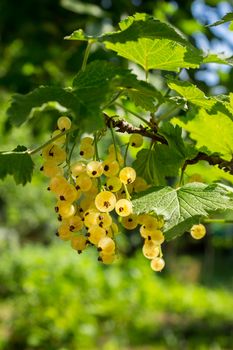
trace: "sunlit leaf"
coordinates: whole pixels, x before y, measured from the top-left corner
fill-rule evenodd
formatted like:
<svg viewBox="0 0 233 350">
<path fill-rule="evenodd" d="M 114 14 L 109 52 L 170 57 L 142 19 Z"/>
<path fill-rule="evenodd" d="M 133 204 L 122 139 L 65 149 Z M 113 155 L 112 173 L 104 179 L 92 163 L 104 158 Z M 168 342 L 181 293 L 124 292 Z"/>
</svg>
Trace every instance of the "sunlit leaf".
<svg viewBox="0 0 233 350">
<path fill-rule="evenodd" d="M 125 19 L 119 24 L 120 30 L 116 32 L 108 33 L 102 35 L 97 38 L 93 36 L 93 40 L 97 40 L 104 43 L 107 48 L 117 52 L 117 54 L 138 64 L 143 67 L 146 71 L 152 69 L 157 69 L 173 71 L 179 71 L 180 68 L 194 68 L 198 67 L 202 61 L 202 55 L 200 51 L 190 44 L 190 42 L 174 27 L 169 24 L 142 13 L 138 13 Z M 89 38 L 82 32 L 76 31 L 65 39 L 73 40 L 86 40 Z"/>
<path fill-rule="evenodd" d="M 180 94 L 185 100 L 186 101 L 196 105 L 196 106 L 203 107 L 207 109 L 211 109 L 216 103 L 217 102 L 214 98 L 210 97 L 210 98 L 205 96 L 204 92 L 203 92 L 196 86 L 191 83 L 187 81 L 182 81 L 177 79 L 169 78 L 168 81 L 168 86 L 173 90 Z"/>
<path fill-rule="evenodd" d="M 220 111 L 210 114 L 205 109 L 201 109 L 195 113 L 195 116 L 179 118 L 173 118 L 173 122 L 186 130 L 190 133 L 190 137 L 197 142 L 197 148 L 206 147 L 210 152 L 215 153 L 220 153 L 225 160 L 231 160 L 233 153 L 233 121 L 225 114 Z"/>
<path fill-rule="evenodd" d="M 169 187 L 162 187 L 152 188 L 144 193 L 141 194 L 139 198 L 132 200 L 134 212 L 138 214 L 143 213 L 153 212 L 164 217 L 165 220 L 164 233 L 167 239 L 172 239 L 190 229 L 193 224 L 199 223 L 201 219 L 216 211 L 220 210 L 233 209 L 233 192 L 232 188 L 217 184 L 208 185 L 201 183 L 191 183 L 176 189 Z"/>
</svg>

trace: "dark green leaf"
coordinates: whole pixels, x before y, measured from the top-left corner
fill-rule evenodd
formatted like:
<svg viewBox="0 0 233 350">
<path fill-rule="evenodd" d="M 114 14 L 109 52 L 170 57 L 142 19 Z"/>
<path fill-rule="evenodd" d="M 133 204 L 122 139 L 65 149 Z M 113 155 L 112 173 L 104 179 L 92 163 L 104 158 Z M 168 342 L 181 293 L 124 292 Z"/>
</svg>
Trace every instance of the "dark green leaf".
<svg viewBox="0 0 233 350">
<path fill-rule="evenodd" d="M 11 123 L 17 126 L 19 126 L 33 116 L 33 109 L 41 106 L 47 103 L 52 101 L 57 102 L 75 115 L 79 112 L 80 108 L 80 104 L 78 100 L 71 91 L 58 87 L 42 86 L 37 88 L 31 92 L 25 95 L 17 94 L 12 96 L 12 102 L 7 112 Z"/>
<path fill-rule="evenodd" d="M 153 212 L 164 217 L 165 221 L 164 231 L 166 239 L 172 239 L 190 229 L 193 225 L 198 223 L 203 218 L 216 211 L 229 209 L 233 210 L 233 189 L 219 184 L 208 185 L 201 183 L 191 183 L 177 189 L 166 187 L 152 188 L 144 193 L 140 194 L 140 197 L 132 201 L 135 214 Z"/>
<path fill-rule="evenodd" d="M 45 106 L 47 103 L 56 102 L 60 105 L 66 108 L 68 114 L 72 115 L 74 123 L 78 124 L 79 128 L 84 128 L 88 133 L 102 126 L 103 122 L 102 117 L 98 113 L 98 109 L 94 115 L 94 113 L 90 113 L 89 104 L 85 101 L 82 100 L 81 95 L 79 96 L 69 89 L 65 89 L 58 87 L 46 87 L 42 86 L 25 95 L 18 94 L 13 96 L 11 105 L 7 112 L 9 117 L 10 122 L 18 126 L 34 116 L 34 112 L 38 107 Z M 86 99 L 88 96 L 88 91 L 86 91 Z"/>
<path fill-rule="evenodd" d="M 33 170 L 34 164 L 30 156 L 27 151 L 27 148 L 23 146 L 17 146 L 17 148 L 10 152 L 4 152 L 0 153 L 0 179 L 4 179 L 8 175 L 13 175 L 16 184 L 20 184 L 25 185 L 26 183 L 31 181 Z"/>
</svg>

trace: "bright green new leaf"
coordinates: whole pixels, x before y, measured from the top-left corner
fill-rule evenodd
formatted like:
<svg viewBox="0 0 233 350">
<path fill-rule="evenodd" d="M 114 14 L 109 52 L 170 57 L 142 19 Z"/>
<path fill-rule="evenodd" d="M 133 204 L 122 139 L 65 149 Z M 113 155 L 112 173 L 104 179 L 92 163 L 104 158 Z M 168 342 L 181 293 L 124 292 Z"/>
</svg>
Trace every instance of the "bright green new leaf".
<svg viewBox="0 0 233 350">
<path fill-rule="evenodd" d="M 189 230 L 195 224 L 199 223 L 201 219 L 216 211 L 220 210 L 233 209 L 233 189 L 220 184 L 207 185 L 202 183 L 191 183 L 177 189 L 169 187 L 162 187 L 153 188 L 143 193 L 136 199 L 132 201 L 135 214 L 152 212 L 163 216 L 165 221 L 164 232 L 166 239 L 171 239 Z"/>
<path fill-rule="evenodd" d="M 34 164 L 30 156 L 27 151 L 27 148 L 23 146 L 17 146 L 17 148 L 10 152 L 4 152 L 0 153 L 0 179 L 4 179 L 8 175 L 13 175 L 16 184 L 20 184 L 25 185 L 26 183 L 31 181 L 33 170 Z"/>
<path fill-rule="evenodd" d="M 79 30 L 66 37 L 66 39 L 73 40 L 97 40 L 104 43 L 107 48 L 117 52 L 118 55 L 130 60 L 140 65 L 147 71 L 151 69 L 157 69 L 173 71 L 179 71 L 180 68 L 198 68 L 203 59 L 200 51 L 189 43 L 182 34 L 175 28 L 169 24 L 142 13 L 138 13 L 133 16 L 127 18 L 119 23 L 120 30 L 116 32 L 108 33 L 102 35 L 98 37 L 89 37 Z"/>
<path fill-rule="evenodd" d="M 220 111 L 212 114 L 208 113 L 205 109 L 201 108 L 200 110 L 196 112 L 195 117 L 173 118 L 172 122 L 180 126 L 186 130 L 190 133 L 190 137 L 197 142 L 197 148 L 205 147 L 212 153 L 220 153 L 224 159 L 228 160 L 232 160 L 233 150 L 233 121 L 229 117 L 229 116 Z"/>
<path fill-rule="evenodd" d="M 194 68 L 198 67 L 202 60 L 202 57 L 199 50 L 193 46 L 182 36 L 180 32 L 170 25 L 145 14 L 136 14 L 120 23 L 121 30 L 117 32 L 103 35 L 101 39 L 108 49 L 115 51 L 119 55 L 136 63 L 143 67 L 147 71 L 151 69 L 157 69 L 173 71 L 179 71 L 180 68 Z"/>
<path fill-rule="evenodd" d="M 168 79 L 168 86 L 173 90 L 180 94 L 186 101 L 196 105 L 196 106 L 201 107 L 208 109 L 210 109 L 215 105 L 217 101 L 213 98 L 206 97 L 204 93 L 201 90 L 191 83 L 187 81 L 181 81 L 177 79 L 169 78 Z"/>
<path fill-rule="evenodd" d="M 201 63 L 213 63 L 224 64 L 228 65 L 233 66 L 233 56 L 229 57 L 223 57 L 217 54 L 208 54 L 207 56 L 203 58 L 203 62 Z"/>
</svg>

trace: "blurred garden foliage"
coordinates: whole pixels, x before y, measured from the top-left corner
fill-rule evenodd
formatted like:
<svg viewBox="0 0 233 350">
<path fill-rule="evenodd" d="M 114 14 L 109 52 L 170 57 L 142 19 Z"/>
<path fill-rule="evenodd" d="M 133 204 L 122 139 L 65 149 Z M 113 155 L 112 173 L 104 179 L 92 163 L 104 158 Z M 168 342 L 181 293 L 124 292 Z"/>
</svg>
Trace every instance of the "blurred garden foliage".
<svg viewBox="0 0 233 350">
<path fill-rule="evenodd" d="M 209 288 L 188 282 L 182 283 L 176 280 L 175 275 L 170 277 L 155 276 L 148 266 L 141 254 L 127 260 L 123 259 L 113 266 L 103 268 L 92 254 L 84 254 L 80 257 L 62 242 L 49 248 L 33 244 L 27 245 L 22 249 L 13 248 L 2 251 L 0 273 L 1 320 L 0 333 L 0 349 L 42 349 L 49 350 L 102 349 L 107 350 L 144 349 L 230 349 L 232 344 L 231 339 L 233 301 L 230 292 L 219 287 Z"/>
<path fill-rule="evenodd" d="M 232 346 L 231 333 L 233 329 L 232 305 L 232 249 L 233 243 L 232 226 L 212 225 L 208 227 L 208 237 L 202 243 L 192 242 L 186 235 L 179 240 L 179 246 L 175 243 L 165 248 L 170 259 L 167 271 L 163 276 L 154 275 L 144 260 L 136 252 L 141 243 L 133 232 L 130 244 L 123 237 L 122 250 L 127 259 L 122 258 L 115 266 L 104 267 L 96 262 L 96 257 L 88 254 L 78 256 L 63 244 L 54 244 L 54 235 L 56 224 L 52 219 L 53 203 L 46 190 L 47 181 L 36 171 L 32 183 L 24 187 L 15 185 L 10 178 L 0 184 L 0 251 L 1 255 L 0 274 L 0 350 L 32 349 L 59 350 L 94 349 L 113 350 L 138 349 L 143 350 L 162 349 L 197 349 L 230 350 Z M 119 1 L 104 0 L 100 1 L 52 0 L 21 1 L 19 5 L 12 0 L 0 0 L 0 136 L 1 150 L 13 148 L 16 143 L 34 146 L 47 139 L 59 113 L 46 109 L 37 111 L 38 117 L 19 129 L 13 129 L 6 121 L 6 111 L 9 106 L 10 96 L 14 93 L 27 93 L 40 85 L 69 86 L 72 78 L 81 67 L 85 43 L 64 41 L 64 36 L 81 27 L 90 35 L 112 30 L 123 17 L 139 12 L 145 12 L 173 24 L 183 32 L 199 47 L 212 50 L 233 52 L 233 43 L 226 34 L 227 25 L 221 30 L 204 26 L 219 19 L 227 12 L 233 11 L 232 6 L 227 2 L 215 0 L 201 1 L 149 1 L 145 0 Z M 184 73 L 207 94 L 228 93 L 233 88 L 233 68 L 217 65 L 211 68 L 207 63 L 196 74 L 192 69 Z M 90 61 L 96 59 L 123 60 L 112 53 L 97 49 L 90 54 Z M 40 166 L 39 159 L 36 164 L 38 170 Z M 230 213 L 225 216 L 230 219 Z M 39 120 L 43 116 L 43 123 Z"/>
</svg>

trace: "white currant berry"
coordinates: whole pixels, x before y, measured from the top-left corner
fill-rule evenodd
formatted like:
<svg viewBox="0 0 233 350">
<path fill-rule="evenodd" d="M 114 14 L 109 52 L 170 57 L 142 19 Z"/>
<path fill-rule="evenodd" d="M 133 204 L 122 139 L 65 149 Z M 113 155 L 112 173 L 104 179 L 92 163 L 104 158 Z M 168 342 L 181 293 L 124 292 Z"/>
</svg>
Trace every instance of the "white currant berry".
<svg viewBox="0 0 233 350">
<path fill-rule="evenodd" d="M 164 267 L 165 266 L 165 262 L 163 258 L 159 257 L 157 257 L 151 260 L 151 266 L 152 270 L 153 270 L 157 272 L 161 271 Z"/>
<path fill-rule="evenodd" d="M 196 225 L 193 225 L 190 231 L 191 236 L 195 239 L 198 240 L 198 239 L 202 239 L 206 234 L 206 229 L 204 225 L 200 224 Z"/>
<path fill-rule="evenodd" d="M 115 206 L 116 202 L 116 198 L 114 194 L 108 191 L 103 191 L 98 194 L 97 195 L 95 199 L 95 204 L 97 209 L 102 212 L 109 212 L 113 210 Z"/>
<path fill-rule="evenodd" d="M 117 201 L 115 207 L 116 212 L 118 215 L 123 217 L 128 216 L 131 214 L 132 214 L 132 204 L 129 200 L 125 199 L 121 199 Z"/>
<path fill-rule="evenodd" d="M 138 222 L 137 215 L 133 214 L 130 215 L 125 217 L 123 217 L 121 222 L 122 226 L 129 230 L 132 230 L 136 228 L 138 224 Z"/>
<path fill-rule="evenodd" d="M 71 128 L 71 124 L 72 124 L 70 119 L 68 117 L 64 116 L 60 117 L 57 121 L 57 125 L 59 129 L 59 130 L 63 131 L 67 130 Z"/>
<path fill-rule="evenodd" d="M 96 178 L 94 177 L 100 177 L 103 173 L 103 166 L 101 162 L 97 161 L 92 161 L 88 163 L 86 168 L 87 174 L 88 176 Z"/>
<path fill-rule="evenodd" d="M 125 167 L 123 168 L 122 168 L 119 174 L 119 177 L 122 183 L 126 184 L 130 184 L 134 182 L 136 178 L 136 171 L 131 167 Z"/>
<path fill-rule="evenodd" d="M 130 137 L 129 142 L 131 146 L 137 148 L 141 147 L 143 143 L 143 139 L 142 135 L 138 134 L 132 134 Z"/>
</svg>

